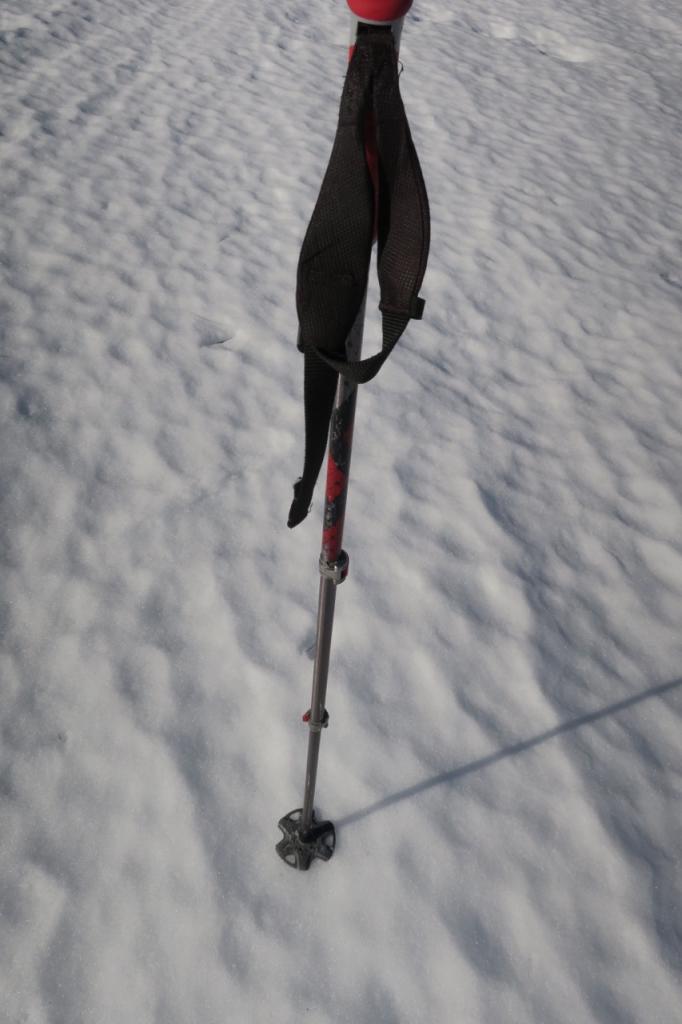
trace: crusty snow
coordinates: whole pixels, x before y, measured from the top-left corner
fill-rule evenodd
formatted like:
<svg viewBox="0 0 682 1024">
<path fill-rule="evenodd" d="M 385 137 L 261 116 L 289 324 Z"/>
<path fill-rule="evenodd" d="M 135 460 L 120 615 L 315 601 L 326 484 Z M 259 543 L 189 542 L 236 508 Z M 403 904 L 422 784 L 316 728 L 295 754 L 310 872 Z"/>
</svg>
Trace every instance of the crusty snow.
<svg viewBox="0 0 682 1024">
<path fill-rule="evenodd" d="M 682 165 L 682 13 L 678 0 L 416 1 L 403 29 L 401 86 L 430 194 L 433 236 L 423 323 L 412 324 L 379 378 L 360 392 L 345 544 L 352 569 L 339 597 L 316 806 L 339 827 L 334 859 L 297 874 L 276 858 L 277 820 L 302 800 L 317 592 L 322 486 L 306 524 L 289 532 L 285 517 L 303 453 L 302 372 L 293 295 L 298 252 L 329 153 L 343 80 L 349 21 L 343 0 L 3 0 L 0 9 L 0 421 L 0 630 L 0 1024 L 675 1024 L 682 1019 Z M 376 288 L 370 294 L 365 352 L 379 344 Z"/>
</svg>

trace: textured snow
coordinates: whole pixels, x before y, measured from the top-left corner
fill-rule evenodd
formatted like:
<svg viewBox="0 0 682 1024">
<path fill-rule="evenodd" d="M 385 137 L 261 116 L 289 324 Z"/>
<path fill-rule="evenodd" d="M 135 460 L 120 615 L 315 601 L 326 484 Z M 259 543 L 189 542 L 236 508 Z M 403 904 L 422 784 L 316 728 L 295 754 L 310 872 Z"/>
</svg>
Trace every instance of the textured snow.
<svg viewBox="0 0 682 1024">
<path fill-rule="evenodd" d="M 300 875 L 276 859 L 277 818 L 301 803 L 316 605 L 321 491 L 306 525 L 286 530 L 290 488 L 302 464 L 302 378 L 293 295 L 297 254 L 333 139 L 348 34 L 345 4 L 202 0 L 4 0 L 0 13 L 1 490 L 0 681 L 0 1021 L 4 1024 L 203 1024 L 222 1022 L 348 1024 L 675 1024 L 682 1004 L 682 511 L 682 132 L 682 14 L 673 0 L 415 2 L 402 37 L 402 89 L 431 197 L 433 237 L 424 322 L 412 325 L 381 376 L 360 394 L 346 538 L 352 573 L 339 594 L 317 806 L 339 827 L 335 858 Z M 366 351 L 379 344 L 375 292 L 370 295 Z"/>
</svg>

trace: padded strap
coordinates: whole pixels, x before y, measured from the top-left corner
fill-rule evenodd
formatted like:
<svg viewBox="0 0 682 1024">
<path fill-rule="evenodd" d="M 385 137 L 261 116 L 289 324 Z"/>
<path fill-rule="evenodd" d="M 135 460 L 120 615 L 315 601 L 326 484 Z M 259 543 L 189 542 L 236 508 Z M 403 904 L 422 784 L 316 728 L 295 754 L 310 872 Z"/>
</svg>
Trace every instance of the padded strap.
<svg viewBox="0 0 682 1024">
<path fill-rule="evenodd" d="M 418 295 L 424 276 L 429 246 L 429 208 L 425 186 L 400 94 L 397 58 L 391 29 L 373 29 L 360 35 L 349 65 L 341 101 L 337 133 L 318 199 L 303 242 L 298 268 L 296 297 L 299 322 L 298 348 L 305 353 L 304 393 L 306 436 L 304 471 L 294 488 L 295 494 L 289 516 L 289 526 L 296 526 L 306 516 L 324 457 L 338 374 L 360 384 L 372 380 L 388 357 L 411 319 L 422 317 L 424 302 Z M 377 268 L 381 293 L 382 351 L 359 361 L 347 361 L 345 345 L 366 294 L 375 222 L 375 195 L 365 153 L 365 133 L 370 114 L 375 127 L 379 178 L 377 222 L 378 234 Z"/>
</svg>

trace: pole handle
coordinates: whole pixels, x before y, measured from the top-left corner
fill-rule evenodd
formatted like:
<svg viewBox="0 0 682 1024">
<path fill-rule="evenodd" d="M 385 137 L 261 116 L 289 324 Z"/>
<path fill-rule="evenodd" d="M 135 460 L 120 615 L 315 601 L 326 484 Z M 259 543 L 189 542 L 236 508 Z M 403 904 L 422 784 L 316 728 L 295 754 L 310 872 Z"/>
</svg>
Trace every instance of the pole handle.
<svg viewBox="0 0 682 1024">
<path fill-rule="evenodd" d="M 349 8 L 355 16 L 363 22 L 385 24 L 397 21 L 407 14 L 412 5 L 412 0 L 347 0 Z"/>
</svg>

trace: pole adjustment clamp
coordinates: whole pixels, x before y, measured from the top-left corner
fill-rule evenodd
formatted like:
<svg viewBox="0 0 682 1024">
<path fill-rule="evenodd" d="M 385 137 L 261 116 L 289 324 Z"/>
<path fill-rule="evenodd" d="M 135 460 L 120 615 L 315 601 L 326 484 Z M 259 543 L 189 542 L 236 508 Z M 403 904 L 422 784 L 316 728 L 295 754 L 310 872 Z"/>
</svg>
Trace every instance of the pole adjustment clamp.
<svg viewBox="0 0 682 1024">
<path fill-rule="evenodd" d="M 319 565 L 320 574 L 325 578 L 330 580 L 337 585 L 343 582 L 347 578 L 349 567 L 349 556 L 343 549 L 335 561 L 330 562 L 325 559 L 323 555 L 320 556 Z"/>
<path fill-rule="evenodd" d="M 322 728 L 327 728 L 329 723 L 329 713 L 325 708 L 321 723 L 314 723 L 311 721 L 312 715 L 312 709 L 310 709 L 303 714 L 302 719 L 303 722 L 308 724 L 311 731 L 314 732 L 321 732 Z"/>
</svg>

